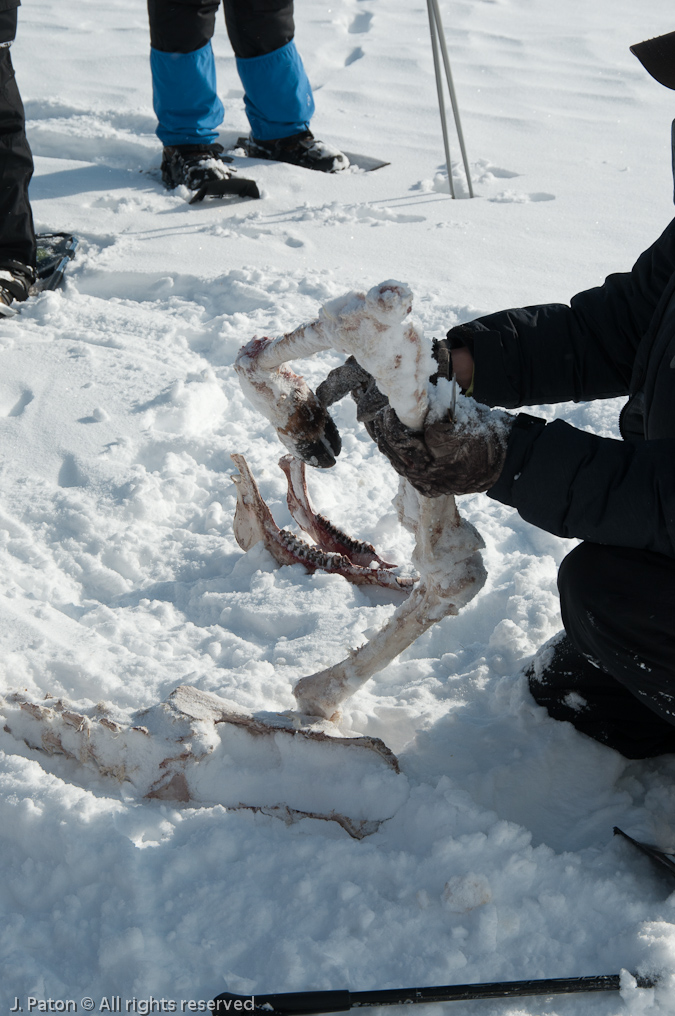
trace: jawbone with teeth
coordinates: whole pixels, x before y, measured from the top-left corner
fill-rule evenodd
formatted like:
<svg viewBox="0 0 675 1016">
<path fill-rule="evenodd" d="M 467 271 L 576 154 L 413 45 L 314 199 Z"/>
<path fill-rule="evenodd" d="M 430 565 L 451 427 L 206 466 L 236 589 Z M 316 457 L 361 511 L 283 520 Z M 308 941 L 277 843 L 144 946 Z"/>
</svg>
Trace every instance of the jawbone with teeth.
<svg viewBox="0 0 675 1016">
<path fill-rule="evenodd" d="M 240 547 L 246 552 L 261 541 L 280 565 L 302 564 L 310 573 L 318 569 L 342 575 L 348 581 L 358 585 L 377 585 L 401 590 L 411 589 L 416 579 L 394 576 L 389 569 L 394 566 L 383 563 L 371 545 L 350 538 L 322 516 L 316 515 L 311 507 L 305 485 L 304 464 L 298 460 L 289 463 L 290 455 L 279 461 L 289 481 L 288 501 L 291 513 L 301 527 L 317 540 L 318 546 L 312 546 L 285 529 L 279 529 L 262 497 L 243 455 L 233 454 L 232 458 L 240 472 L 232 477 L 237 489 L 237 504 L 233 525 L 234 535 Z M 372 567 L 368 565 L 378 562 L 380 566 Z"/>
</svg>

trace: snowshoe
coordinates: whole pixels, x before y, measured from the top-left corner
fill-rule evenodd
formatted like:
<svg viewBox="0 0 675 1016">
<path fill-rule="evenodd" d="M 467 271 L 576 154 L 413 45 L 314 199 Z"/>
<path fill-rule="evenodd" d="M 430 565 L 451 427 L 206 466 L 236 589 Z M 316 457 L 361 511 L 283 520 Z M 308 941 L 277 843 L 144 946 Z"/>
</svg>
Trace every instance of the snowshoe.
<svg viewBox="0 0 675 1016">
<path fill-rule="evenodd" d="M 304 168 L 333 173 L 346 169 L 349 165 L 349 160 L 344 154 L 334 147 L 316 139 L 309 130 L 301 133 L 282 138 L 265 141 L 251 137 L 238 139 L 238 147 L 245 149 L 247 156 L 284 162 Z"/>
<path fill-rule="evenodd" d="M 30 288 L 29 295 L 33 295 L 46 290 L 55 290 L 60 285 L 69 262 L 74 256 L 79 241 L 69 233 L 57 232 L 36 235 L 37 249 L 35 279 Z"/>
<path fill-rule="evenodd" d="M 618 827 L 614 827 L 614 835 L 619 835 L 660 866 L 662 870 L 665 869 L 671 876 L 675 877 L 675 852 L 671 850 L 669 851 L 635 839 Z"/>
<path fill-rule="evenodd" d="M 228 195 L 243 197 L 259 198 L 260 194 L 255 181 L 235 176 L 236 170 L 228 164 L 232 162 L 231 157 L 224 155 L 222 146 L 218 144 L 210 145 L 189 145 L 169 146 L 164 148 L 161 169 L 163 183 L 170 190 L 182 185 L 195 192 L 189 203 L 194 204 L 202 201 L 206 197 L 220 197 Z"/>
<path fill-rule="evenodd" d="M 78 241 L 72 235 L 65 233 L 49 233 L 36 235 L 36 270 L 17 261 L 5 261 L 0 270 L 0 316 L 9 317 L 17 314 L 18 310 L 14 305 L 45 290 L 54 290 L 60 285 L 69 261 L 73 258 Z"/>
</svg>

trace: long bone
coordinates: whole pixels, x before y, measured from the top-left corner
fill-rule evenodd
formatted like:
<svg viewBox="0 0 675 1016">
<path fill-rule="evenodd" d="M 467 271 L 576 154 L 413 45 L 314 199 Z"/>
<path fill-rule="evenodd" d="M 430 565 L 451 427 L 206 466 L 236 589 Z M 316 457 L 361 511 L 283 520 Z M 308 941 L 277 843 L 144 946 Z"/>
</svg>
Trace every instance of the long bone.
<svg viewBox="0 0 675 1016">
<path fill-rule="evenodd" d="M 325 305 L 316 320 L 276 339 L 253 340 L 241 349 L 236 365 L 242 387 L 256 407 L 274 424 L 283 443 L 298 456 L 315 465 L 327 464 L 303 453 L 308 444 L 300 405 L 311 406 L 311 420 L 316 420 L 314 407 L 321 404 L 299 376 L 289 374 L 284 363 L 330 348 L 352 355 L 374 378 L 403 423 L 414 429 L 421 429 L 430 407 L 428 379 L 436 368 L 430 350 L 409 317 L 413 295 L 407 285 L 389 280 L 364 294 L 352 292 Z M 480 555 L 484 543 L 474 527 L 459 515 L 453 495 L 428 500 L 403 479 L 396 502 L 401 522 L 417 536 L 412 560 L 420 574 L 420 584 L 374 637 L 335 666 L 301 679 L 293 690 L 300 709 L 309 715 L 333 718 L 340 704 L 440 618 L 455 613 L 481 590 L 487 576 Z M 324 425 L 324 446 L 331 435 Z"/>
<path fill-rule="evenodd" d="M 402 524 L 417 535 L 412 561 L 420 574 L 419 585 L 373 637 L 338 664 L 300 680 L 293 690 L 300 710 L 310 716 L 333 717 L 341 703 L 352 695 L 373 675 L 383 669 L 430 627 L 445 616 L 456 614 L 482 587 L 487 576 L 480 553 L 485 544 L 475 528 L 460 516 L 452 494 L 431 499 L 422 496 L 406 481 L 402 481 L 395 501 Z"/>
</svg>

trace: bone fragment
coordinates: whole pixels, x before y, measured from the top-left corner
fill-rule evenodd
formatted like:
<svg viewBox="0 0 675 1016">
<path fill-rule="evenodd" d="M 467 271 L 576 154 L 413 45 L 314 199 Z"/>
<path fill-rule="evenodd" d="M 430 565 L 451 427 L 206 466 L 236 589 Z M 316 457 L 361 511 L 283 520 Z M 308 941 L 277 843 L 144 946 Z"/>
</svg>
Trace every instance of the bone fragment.
<svg viewBox="0 0 675 1016">
<path fill-rule="evenodd" d="M 284 365 L 268 367 L 265 352 L 271 348 L 276 348 L 281 339 L 255 338 L 240 350 L 235 366 L 243 392 L 255 408 L 274 425 L 281 442 L 289 451 L 322 468 L 327 468 L 335 464 L 335 455 L 339 454 L 341 445 L 338 432 L 326 408 L 321 405 L 302 377 L 296 374 Z M 325 348 L 319 345 L 312 352 Z"/>
<path fill-rule="evenodd" d="M 60 700 L 31 701 L 22 693 L 13 693 L 0 701 L 6 732 L 41 751 L 68 758 L 132 788 L 141 797 L 195 806 L 221 804 L 228 808 L 259 810 L 292 821 L 305 817 L 336 821 L 357 839 L 372 832 L 405 801 L 408 791 L 406 779 L 398 774 L 398 763 L 392 752 L 378 738 L 330 736 L 320 723 L 302 728 L 294 718 L 276 714 L 255 716 L 226 700 L 189 686 L 180 686 L 163 702 L 125 718 L 121 716 L 112 724 L 99 707 L 79 709 Z M 370 779 L 374 791 L 363 791 Z"/>
</svg>

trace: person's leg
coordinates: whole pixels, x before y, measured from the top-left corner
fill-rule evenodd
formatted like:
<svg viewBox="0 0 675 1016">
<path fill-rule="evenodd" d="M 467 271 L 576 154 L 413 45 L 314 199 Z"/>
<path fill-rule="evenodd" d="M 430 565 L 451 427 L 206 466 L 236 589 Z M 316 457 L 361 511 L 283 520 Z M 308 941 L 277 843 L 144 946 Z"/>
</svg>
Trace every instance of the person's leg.
<svg viewBox="0 0 675 1016">
<path fill-rule="evenodd" d="M 26 138 L 24 109 L 14 75 L 9 46 L 16 36 L 17 12 L 15 8 L 0 12 L 0 288 L 6 288 L 12 299 L 25 300 L 32 279 L 36 256 L 36 246 L 32 214 L 28 194 L 28 187 L 33 171 L 32 155 Z"/>
<path fill-rule="evenodd" d="M 576 548 L 561 564 L 558 581 L 565 634 L 538 654 L 529 671 L 530 689 L 536 701 L 545 706 L 554 718 L 570 721 L 577 729 L 633 758 L 650 757 L 675 751 L 675 560 L 653 552 L 583 543 Z"/>
<path fill-rule="evenodd" d="M 223 106 L 217 94 L 215 64 L 211 44 L 219 0 L 148 0 L 151 47 L 151 65 L 154 109 L 158 119 L 157 135 L 165 146 L 199 145 L 210 146 L 216 141 L 224 113 Z"/>
<path fill-rule="evenodd" d="M 163 183 L 170 189 L 182 185 L 195 192 L 191 204 L 209 195 L 236 194 L 240 196 L 260 197 L 255 182 L 241 178 L 232 179 L 229 164 L 232 160 L 223 154 L 223 146 L 216 143 L 224 109 L 217 93 L 215 63 L 211 45 L 219 0 L 148 0 L 151 43 L 151 63 L 154 108 L 158 119 L 157 135 L 163 144 L 161 170 Z"/>
<path fill-rule="evenodd" d="M 293 0 L 223 0 L 227 30 L 236 58 L 239 75 L 245 91 L 244 102 L 253 137 L 257 140 L 267 141 L 292 136 L 309 130 L 309 123 L 314 112 L 314 102 L 311 87 L 301 59 L 294 42 Z"/>
</svg>

